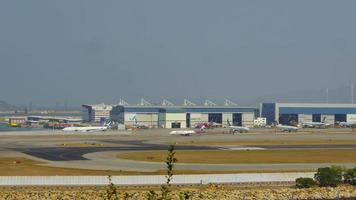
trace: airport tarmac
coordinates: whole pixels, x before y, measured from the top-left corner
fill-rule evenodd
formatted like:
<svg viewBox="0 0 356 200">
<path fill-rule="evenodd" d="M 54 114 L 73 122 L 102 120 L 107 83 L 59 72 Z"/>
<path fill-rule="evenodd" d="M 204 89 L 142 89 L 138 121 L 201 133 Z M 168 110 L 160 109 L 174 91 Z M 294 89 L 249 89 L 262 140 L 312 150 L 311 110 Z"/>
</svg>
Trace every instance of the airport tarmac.
<svg viewBox="0 0 356 200">
<path fill-rule="evenodd" d="M 114 156 L 119 153 L 137 151 L 154 151 L 158 150 L 163 151 L 167 150 L 169 144 L 176 144 L 177 151 L 188 150 L 194 150 L 198 151 L 207 150 L 253 150 L 274 149 L 278 150 L 291 149 L 356 149 L 356 133 L 352 133 L 351 129 L 310 129 L 295 133 L 282 133 L 272 129 L 258 129 L 254 130 L 249 133 L 237 134 L 234 135 L 223 129 L 217 129 L 207 130 L 207 133 L 188 137 L 184 136 L 175 136 L 169 135 L 170 130 L 166 129 L 148 129 L 129 132 L 112 131 L 106 132 L 80 133 L 66 133 L 59 131 L 47 131 L 9 132 L 0 132 L 0 156 L 12 154 L 40 161 L 48 166 L 90 169 L 117 170 L 148 171 L 152 171 L 164 169 L 164 163 L 158 163 L 128 160 L 120 159 Z M 188 170 L 266 170 L 270 169 L 279 170 L 308 170 L 323 166 L 327 166 L 336 163 L 280 164 L 207 164 L 193 164 L 177 163 L 177 169 Z M 244 142 L 249 141 L 248 145 L 226 145 L 223 143 L 213 144 L 217 141 L 229 141 Z M 340 163 L 346 167 L 356 166 L 354 163 Z M 303 141 L 309 141 L 305 144 L 294 144 Z M 103 146 L 89 146 L 92 144 L 99 144 Z M 318 143 L 325 140 L 328 143 L 322 144 Z M 78 144 L 89 144 L 84 147 Z M 277 144 L 279 140 L 282 144 Z M 272 142 L 272 144 L 262 144 L 267 143 Z"/>
</svg>

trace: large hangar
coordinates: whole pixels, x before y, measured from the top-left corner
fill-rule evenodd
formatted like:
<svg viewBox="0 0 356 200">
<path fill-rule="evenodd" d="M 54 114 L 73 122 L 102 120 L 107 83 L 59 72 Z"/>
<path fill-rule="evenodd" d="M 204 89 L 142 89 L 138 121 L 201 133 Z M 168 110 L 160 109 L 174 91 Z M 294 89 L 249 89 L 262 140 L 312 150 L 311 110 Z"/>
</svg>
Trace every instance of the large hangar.
<svg viewBox="0 0 356 200">
<path fill-rule="evenodd" d="M 192 128 L 199 123 L 204 122 L 215 122 L 223 125 L 227 125 L 229 120 L 231 124 L 243 126 L 252 126 L 258 108 L 252 107 L 230 106 L 154 106 L 150 105 L 144 106 L 117 105 L 119 106 L 114 106 L 111 112 L 111 120 L 127 125 L 144 124 L 153 128 Z"/>
<path fill-rule="evenodd" d="M 333 124 L 340 122 L 356 122 L 356 104 L 342 104 L 320 103 L 260 103 L 260 116 L 266 118 L 269 125 L 276 121 L 282 124 L 288 124 L 310 122 L 318 122 L 325 121 L 326 123 Z"/>
</svg>

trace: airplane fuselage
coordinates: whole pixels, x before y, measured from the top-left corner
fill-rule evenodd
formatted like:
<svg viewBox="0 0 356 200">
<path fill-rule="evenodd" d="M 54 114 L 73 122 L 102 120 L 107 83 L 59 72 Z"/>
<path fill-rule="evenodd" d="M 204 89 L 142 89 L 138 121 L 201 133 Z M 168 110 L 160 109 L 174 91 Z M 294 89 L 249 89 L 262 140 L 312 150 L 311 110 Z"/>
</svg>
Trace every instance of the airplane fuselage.
<svg viewBox="0 0 356 200">
<path fill-rule="evenodd" d="M 109 128 L 108 127 L 102 126 L 94 127 L 95 126 L 91 127 L 67 127 L 63 129 L 62 130 L 66 132 L 88 132 L 101 131 L 105 131 Z"/>
</svg>

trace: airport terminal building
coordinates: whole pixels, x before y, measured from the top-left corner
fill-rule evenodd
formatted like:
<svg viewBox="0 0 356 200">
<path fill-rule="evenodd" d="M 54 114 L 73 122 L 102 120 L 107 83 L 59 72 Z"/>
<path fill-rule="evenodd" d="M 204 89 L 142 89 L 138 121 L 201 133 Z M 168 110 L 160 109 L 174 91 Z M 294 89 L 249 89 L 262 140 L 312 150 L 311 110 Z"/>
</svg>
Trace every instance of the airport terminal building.
<svg viewBox="0 0 356 200">
<path fill-rule="evenodd" d="M 273 122 L 277 121 L 281 124 L 289 125 L 293 123 L 314 122 L 320 122 L 324 120 L 327 123 L 334 124 L 340 122 L 356 122 L 356 104 L 342 104 L 320 103 L 260 103 L 260 116 L 267 118 L 267 124 L 271 125 Z"/>
<path fill-rule="evenodd" d="M 243 126 L 252 126 L 257 112 L 257 108 L 253 107 L 229 106 L 151 106 L 153 105 L 143 106 L 119 105 L 113 107 L 110 116 L 111 120 L 126 125 L 144 124 L 152 128 L 193 128 L 197 124 L 203 122 L 215 122 L 223 125 L 227 125 L 228 120 L 231 124 Z"/>
<path fill-rule="evenodd" d="M 84 122 L 99 123 L 99 122 L 101 123 L 110 117 L 110 111 L 112 110 L 112 106 L 111 105 L 107 105 L 103 103 L 102 104 L 92 105 L 88 105 L 86 104 L 82 105 L 82 118 Z"/>
</svg>

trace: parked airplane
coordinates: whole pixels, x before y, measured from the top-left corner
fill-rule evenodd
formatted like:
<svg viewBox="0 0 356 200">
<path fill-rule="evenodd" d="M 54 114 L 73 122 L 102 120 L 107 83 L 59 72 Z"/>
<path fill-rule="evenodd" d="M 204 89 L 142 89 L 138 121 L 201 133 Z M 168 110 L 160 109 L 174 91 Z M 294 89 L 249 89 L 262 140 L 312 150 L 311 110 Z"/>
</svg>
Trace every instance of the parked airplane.
<svg viewBox="0 0 356 200">
<path fill-rule="evenodd" d="M 276 128 L 282 131 L 283 132 L 296 132 L 300 129 L 298 127 L 294 126 L 285 125 L 279 124 L 276 120 L 275 124 L 276 122 Z"/>
<path fill-rule="evenodd" d="M 79 127 L 67 127 L 62 129 L 63 131 L 68 132 L 90 132 L 103 131 L 107 131 L 110 126 L 112 125 L 112 121 L 109 120 L 107 121 L 102 125 L 104 126 L 95 126 Z"/>
<path fill-rule="evenodd" d="M 89 132 L 100 131 L 104 131 L 108 130 L 108 127 L 106 126 L 91 126 L 93 127 L 88 126 L 90 127 L 67 127 L 63 129 L 62 130 L 66 132 Z"/>
<path fill-rule="evenodd" d="M 193 134 L 205 133 L 204 132 L 204 131 L 206 127 L 204 126 L 201 127 L 201 128 L 194 130 L 182 130 L 172 131 L 171 130 L 170 135 L 174 135 L 189 136 Z"/>
<path fill-rule="evenodd" d="M 330 124 L 325 122 L 325 116 L 322 122 L 303 122 L 302 125 L 303 128 L 327 128 L 331 125 Z"/>
<path fill-rule="evenodd" d="M 213 121 L 211 122 L 200 122 L 195 125 L 196 128 L 202 128 L 200 127 L 205 126 L 205 128 L 215 128 L 223 126 L 219 123 L 213 122 Z"/>
<path fill-rule="evenodd" d="M 352 128 L 356 128 L 356 122 L 339 122 L 339 125 L 342 127 Z"/>
<path fill-rule="evenodd" d="M 245 132 L 246 133 L 250 131 L 251 130 L 247 127 L 241 126 L 234 126 L 230 124 L 229 120 L 227 120 L 228 126 L 229 129 L 230 127 L 230 131 L 234 133 L 238 132 L 243 133 Z"/>
</svg>

